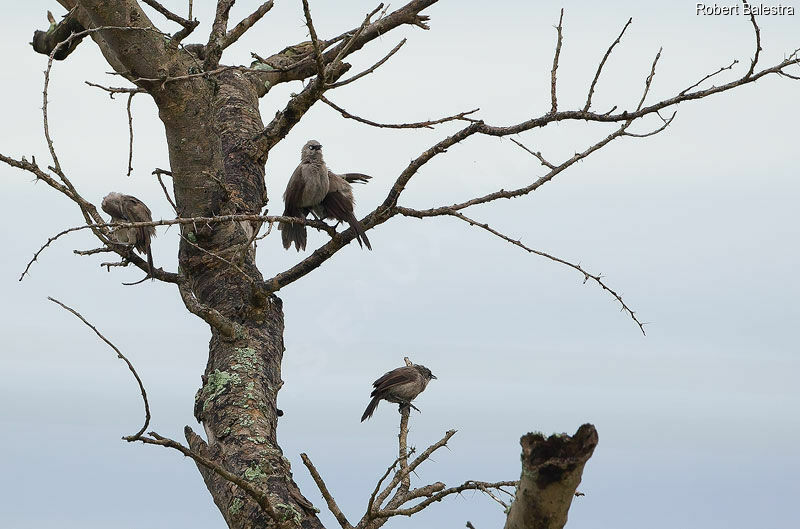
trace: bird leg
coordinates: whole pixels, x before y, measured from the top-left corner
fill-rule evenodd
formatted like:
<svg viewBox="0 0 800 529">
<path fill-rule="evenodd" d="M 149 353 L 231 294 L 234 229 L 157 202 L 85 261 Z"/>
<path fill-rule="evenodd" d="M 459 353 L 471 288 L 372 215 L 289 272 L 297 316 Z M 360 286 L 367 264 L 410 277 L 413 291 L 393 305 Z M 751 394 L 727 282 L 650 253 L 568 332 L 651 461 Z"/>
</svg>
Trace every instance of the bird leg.
<svg viewBox="0 0 800 529">
<path fill-rule="evenodd" d="M 401 412 L 402 413 L 403 408 L 410 408 L 415 410 L 421 413 L 421 410 L 409 402 L 405 403 L 400 403 L 399 406 L 399 412 Z"/>
</svg>

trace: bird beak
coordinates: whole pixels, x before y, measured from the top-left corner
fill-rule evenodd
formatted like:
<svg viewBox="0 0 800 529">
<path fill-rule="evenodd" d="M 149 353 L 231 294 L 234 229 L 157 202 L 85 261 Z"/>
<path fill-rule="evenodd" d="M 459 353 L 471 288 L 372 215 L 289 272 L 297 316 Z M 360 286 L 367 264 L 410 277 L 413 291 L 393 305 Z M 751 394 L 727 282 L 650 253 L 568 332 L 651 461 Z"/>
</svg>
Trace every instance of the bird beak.
<svg viewBox="0 0 800 529">
<path fill-rule="evenodd" d="M 437 377 L 435 375 L 431 374 L 431 379 L 437 379 Z"/>
</svg>

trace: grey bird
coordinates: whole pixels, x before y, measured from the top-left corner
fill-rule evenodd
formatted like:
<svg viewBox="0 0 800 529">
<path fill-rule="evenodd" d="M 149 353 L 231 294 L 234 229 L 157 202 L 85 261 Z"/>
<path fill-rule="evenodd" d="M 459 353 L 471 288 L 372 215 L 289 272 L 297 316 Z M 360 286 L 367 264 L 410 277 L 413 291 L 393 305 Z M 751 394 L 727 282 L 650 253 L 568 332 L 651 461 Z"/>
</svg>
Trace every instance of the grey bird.
<svg viewBox="0 0 800 529">
<path fill-rule="evenodd" d="M 386 373 L 373 383 L 372 398 L 362 415 L 361 422 L 371 417 L 381 400 L 399 404 L 401 408 L 409 406 L 420 411 L 410 403 L 427 387 L 430 380 L 437 378 L 427 367 L 417 364 L 413 364 L 395 369 Z"/>
<path fill-rule="evenodd" d="M 285 204 L 284 216 L 304 218 L 310 213 L 316 218 L 321 220 L 328 217 L 347 222 L 355 229 L 358 242 L 361 246 L 363 240 L 367 247 L 371 249 L 363 229 L 353 214 L 354 199 L 350 183 L 365 183 L 371 177 L 358 173 L 349 173 L 341 176 L 329 171 L 322 157 L 321 144 L 315 140 L 310 140 L 301 149 L 301 162 L 290 178 L 283 196 Z M 287 249 L 293 244 L 298 251 L 305 250 L 307 241 L 306 225 L 284 222 L 279 225 L 279 229 L 282 233 L 282 245 Z"/>
<path fill-rule="evenodd" d="M 135 197 L 111 191 L 103 200 L 101 204 L 102 210 L 111 216 L 111 222 L 152 222 L 152 215 L 150 209 L 140 200 Z M 129 228 L 117 227 L 112 230 L 111 238 L 118 243 L 131 246 L 143 255 L 147 256 L 149 271 L 148 275 L 152 275 L 154 269 L 151 248 L 151 239 L 156 236 L 155 226 Z"/>
</svg>

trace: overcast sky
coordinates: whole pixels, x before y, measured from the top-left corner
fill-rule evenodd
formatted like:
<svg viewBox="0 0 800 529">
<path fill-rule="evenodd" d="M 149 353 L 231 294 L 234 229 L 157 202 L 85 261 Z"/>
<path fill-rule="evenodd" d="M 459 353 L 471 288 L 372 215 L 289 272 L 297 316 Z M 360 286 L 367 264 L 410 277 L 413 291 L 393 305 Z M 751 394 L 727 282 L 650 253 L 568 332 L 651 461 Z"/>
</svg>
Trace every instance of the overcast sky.
<svg viewBox="0 0 800 529">
<path fill-rule="evenodd" d="M 534 256 L 453 219 L 394 220 L 369 233 L 374 252 L 351 245 L 315 272 L 281 292 L 287 321 L 279 441 L 306 496 L 325 506 L 298 457 L 308 452 L 351 521 L 360 517 L 375 481 L 396 456 L 397 412 L 384 402 L 370 422 L 358 423 L 374 379 L 409 356 L 439 376 L 417 402 L 423 413 L 412 415 L 411 445 L 426 447 L 451 427 L 460 430 L 447 449 L 425 464 L 415 482 L 515 479 L 519 476 L 519 436 L 527 431 L 574 432 L 583 421 L 596 424 L 601 439 L 569 516 L 575 529 L 785 528 L 798 526 L 800 406 L 798 332 L 800 287 L 798 137 L 800 83 L 772 77 L 718 97 L 682 105 L 672 126 L 656 138 L 620 140 L 570 169 L 529 197 L 477 209 L 471 215 L 530 245 L 598 271 L 648 323 L 646 338 L 610 296 L 569 269 Z M 82 312 L 130 357 L 148 387 L 155 431 L 180 439 L 185 423 L 197 428 L 191 408 L 207 358 L 208 326 L 185 311 L 173 286 L 151 282 L 128 288 L 120 283 L 140 278 L 138 270 L 100 269 L 101 256 L 77 257 L 71 250 L 94 247 L 86 233 L 61 239 L 43 254 L 23 283 L 16 281 L 33 253 L 50 235 L 82 221 L 75 206 L 26 174 L 1 166 L 3 210 L 0 214 L 2 371 L 0 386 L 4 480 L 0 481 L 1 525 L 11 528 L 217 528 L 225 526 L 192 463 L 175 452 L 120 441 L 142 424 L 139 393 L 121 361 L 75 318 L 44 299 L 53 295 Z M 424 120 L 478 107 L 489 124 L 509 124 L 548 112 L 550 69 L 560 2 L 444 1 L 428 10 L 432 29 L 402 28 L 374 42 L 353 58 L 354 68 L 367 67 L 407 35 L 407 46 L 376 73 L 328 96 L 354 113 L 385 123 Z M 755 45 L 751 26 L 743 16 L 697 16 L 695 2 L 565 2 L 564 41 L 559 71 L 560 107 L 581 108 L 597 63 L 629 16 L 635 21 L 604 71 L 594 100 L 597 110 L 635 106 L 655 52 L 664 46 L 650 101 L 670 96 L 738 57 L 726 80 L 745 71 Z M 124 101 L 84 85 L 83 81 L 120 85 L 89 40 L 52 72 L 50 125 L 63 167 L 84 196 L 96 203 L 110 190 L 133 194 L 148 202 L 157 219 L 174 216 L 150 172 L 168 166 L 163 129 L 147 96 L 134 98 L 134 174 L 126 178 L 128 137 Z M 331 169 L 374 174 L 373 182 L 356 190 L 361 215 L 379 203 L 408 161 L 458 126 L 421 131 L 380 131 L 347 120 L 320 104 L 272 152 L 266 169 L 271 214 L 282 211 L 281 194 L 305 140 L 319 139 Z M 49 163 L 41 122 L 43 58 L 28 47 L 33 30 L 47 28 L 45 12 L 64 13 L 55 0 L 4 5 L 0 43 L 5 53 L 0 153 Z M 475 137 L 428 164 L 412 181 L 401 204 L 427 208 L 526 183 L 543 174 L 539 162 L 509 141 Z M 222 60 L 228 64 L 248 64 L 251 50 L 265 56 L 306 38 L 299 1 L 283 0 Z M 417 517 L 392 521 L 387 527 L 501 527 L 503 509 L 484 496 L 468 493 L 433 506 Z M 554 161 L 562 160 L 608 134 L 608 127 L 571 122 L 516 138 Z M 763 65 L 772 65 L 800 45 L 800 15 L 760 18 Z M 320 35 L 335 35 L 358 24 L 372 1 L 316 1 L 311 4 Z M 267 277 L 304 257 L 282 249 L 275 233 L 259 244 L 259 264 Z M 175 271 L 177 232 L 160 230 L 153 250 L 156 265 Z M 261 103 L 268 120 L 300 83 L 275 88 Z M 197 41 L 207 36 L 211 1 L 195 2 Z M 238 1 L 230 18 L 240 19 L 260 2 Z M 154 13 L 153 20 L 168 32 L 176 29 Z M 163 2 L 183 13 L 185 1 Z M 325 240 L 312 233 L 311 249 Z"/>
</svg>

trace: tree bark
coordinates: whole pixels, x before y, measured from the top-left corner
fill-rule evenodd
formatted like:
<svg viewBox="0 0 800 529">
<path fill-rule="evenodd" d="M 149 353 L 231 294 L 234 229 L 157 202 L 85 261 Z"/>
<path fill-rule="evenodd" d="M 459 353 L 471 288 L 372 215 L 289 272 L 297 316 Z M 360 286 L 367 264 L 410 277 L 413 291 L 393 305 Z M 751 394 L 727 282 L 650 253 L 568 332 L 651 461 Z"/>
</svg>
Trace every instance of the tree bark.
<svg viewBox="0 0 800 529">
<path fill-rule="evenodd" d="M 515 497 L 507 517 L 505 529 L 562 529 L 566 523 L 569 509 L 580 481 L 585 464 L 591 456 L 598 442 L 598 436 L 595 427 L 590 424 L 584 424 L 577 431 L 575 435 L 555 434 L 546 438 L 540 433 L 529 433 L 521 438 L 522 452 L 522 473 Z"/>
<path fill-rule="evenodd" d="M 255 265 L 255 253 L 248 246 L 254 227 L 247 223 L 231 223 L 208 226 L 183 225 L 179 260 L 182 274 L 186 277 L 198 302 L 214 310 L 235 323 L 234 335 L 212 327 L 208 365 L 196 401 L 195 414 L 206 430 L 208 445 L 190 431 L 186 436 L 192 448 L 206 454 L 227 469 L 269 492 L 274 509 L 289 525 L 307 528 L 322 527 L 310 502 L 303 497 L 292 479 L 290 465 L 277 443 L 277 394 L 282 384 L 280 367 L 284 349 L 282 304 L 278 296 L 261 294 L 262 277 Z M 244 213 L 259 213 L 266 203 L 264 160 L 255 158 L 252 140 L 264 127 L 259 113 L 256 89 L 240 72 L 230 71 L 208 81 L 204 91 L 159 106 L 166 129 L 177 205 L 181 217 Z M 199 468 L 215 501 L 230 528 L 268 527 L 273 522 L 245 493 L 206 469 Z"/>
</svg>

